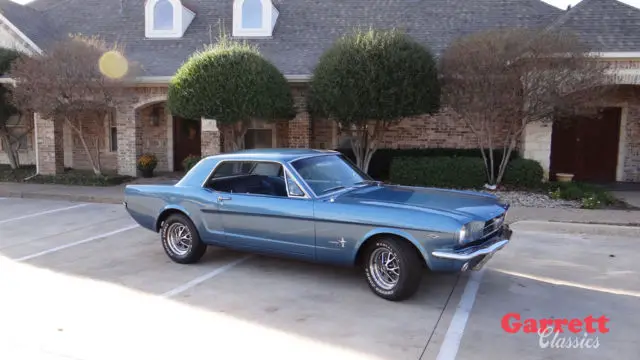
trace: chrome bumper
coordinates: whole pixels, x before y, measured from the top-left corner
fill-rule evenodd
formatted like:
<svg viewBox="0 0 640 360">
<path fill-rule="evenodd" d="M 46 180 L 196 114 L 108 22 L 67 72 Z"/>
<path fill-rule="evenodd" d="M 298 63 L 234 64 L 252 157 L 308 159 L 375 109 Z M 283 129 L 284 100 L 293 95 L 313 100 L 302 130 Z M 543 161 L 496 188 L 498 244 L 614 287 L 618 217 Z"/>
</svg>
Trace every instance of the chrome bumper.
<svg viewBox="0 0 640 360">
<path fill-rule="evenodd" d="M 470 261 L 479 257 L 483 257 L 481 261 L 473 266 L 474 269 L 479 269 L 498 251 L 504 247 L 510 242 L 512 231 L 507 225 L 504 225 L 501 235 L 492 240 L 489 240 L 483 244 L 455 250 L 454 249 L 448 250 L 436 250 L 431 253 L 434 257 L 443 259 L 463 261 Z M 466 269 L 466 266 L 462 268 Z"/>
</svg>

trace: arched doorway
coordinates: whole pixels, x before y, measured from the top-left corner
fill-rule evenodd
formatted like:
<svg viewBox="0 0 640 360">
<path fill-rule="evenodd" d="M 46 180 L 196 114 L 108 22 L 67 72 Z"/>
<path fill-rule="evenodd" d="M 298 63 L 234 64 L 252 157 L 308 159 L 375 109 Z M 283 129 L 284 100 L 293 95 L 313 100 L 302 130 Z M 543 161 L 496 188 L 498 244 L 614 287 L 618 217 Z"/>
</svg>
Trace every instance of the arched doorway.
<svg viewBox="0 0 640 360">
<path fill-rule="evenodd" d="M 182 163 L 184 159 L 191 155 L 199 157 L 201 156 L 201 122 L 197 120 L 188 119 L 173 115 L 173 132 L 174 170 L 179 171 L 183 171 L 184 169 Z"/>
</svg>

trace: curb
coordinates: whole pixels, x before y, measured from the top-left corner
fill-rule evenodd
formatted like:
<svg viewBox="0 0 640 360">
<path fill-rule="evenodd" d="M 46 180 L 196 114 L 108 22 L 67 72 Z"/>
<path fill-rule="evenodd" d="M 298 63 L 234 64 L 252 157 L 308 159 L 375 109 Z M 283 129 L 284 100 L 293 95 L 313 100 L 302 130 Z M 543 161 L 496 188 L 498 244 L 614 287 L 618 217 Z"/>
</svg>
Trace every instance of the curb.
<svg viewBox="0 0 640 360">
<path fill-rule="evenodd" d="M 11 198 L 38 199 L 54 200 L 76 202 L 104 203 L 105 204 L 122 204 L 123 199 L 105 196 L 80 195 L 62 194 L 43 193 L 23 192 L 0 192 L 0 197 Z"/>
</svg>

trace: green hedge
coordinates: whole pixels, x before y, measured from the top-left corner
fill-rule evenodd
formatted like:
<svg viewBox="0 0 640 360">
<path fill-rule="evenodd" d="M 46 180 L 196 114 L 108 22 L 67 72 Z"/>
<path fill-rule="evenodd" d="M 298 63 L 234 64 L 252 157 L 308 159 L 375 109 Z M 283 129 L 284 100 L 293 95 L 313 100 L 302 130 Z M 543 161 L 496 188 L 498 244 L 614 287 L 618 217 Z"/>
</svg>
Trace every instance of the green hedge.
<svg viewBox="0 0 640 360">
<path fill-rule="evenodd" d="M 396 184 L 415 186 L 456 188 L 481 188 L 486 182 L 486 175 L 484 163 L 481 157 L 461 157 L 399 157 L 394 159 L 391 166 L 391 173 L 390 182 Z"/>
<path fill-rule="evenodd" d="M 389 180 L 392 162 L 394 158 L 415 157 L 419 158 L 428 157 L 470 157 L 482 160 L 481 150 L 477 149 L 463 149 L 441 148 L 416 148 L 412 149 L 380 149 L 375 152 L 369 166 L 369 175 L 378 180 Z M 355 156 L 350 148 L 336 150 L 339 151 L 355 163 Z M 494 150 L 496 169 L 502 158 L 502 151 Z M 511 153 L 510 159 L 515 159 L 520 157 L 517 151 Z"/>
<path fill-rule="evenodd" d="M 534 160 L 519 158 L 510 161 L 507 166 L 502 183 L 505 185 L 510 185 L 519 188 L 537 188 L 541 186 L 544 175 L 544 171 L 540 163 Z"/>
</svg>

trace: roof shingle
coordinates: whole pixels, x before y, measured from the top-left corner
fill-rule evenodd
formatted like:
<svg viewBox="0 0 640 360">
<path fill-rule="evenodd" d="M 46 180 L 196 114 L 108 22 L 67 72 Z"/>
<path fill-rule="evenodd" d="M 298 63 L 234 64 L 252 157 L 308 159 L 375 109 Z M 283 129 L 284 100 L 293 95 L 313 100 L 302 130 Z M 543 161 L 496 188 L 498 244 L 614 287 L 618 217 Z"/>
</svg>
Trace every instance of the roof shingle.
<svg viewBox="0 0 640 360">
<path fill-rule="evenodd" d="M 640 37 L 639 26 L 640 10 L 620 5 L 614 0 L 585 0 L 568 13 L 538 0 L 281 0 L 272 0 L 280 13 L 273 38 L 247 40 L 259 47 L 260 51 L 286 75 L 306 75 L 311 74 L 321 54 L 340 36 L 357 27 L 400 28 L 425 45 L 438 55 L 456 38 L 477 31 L 499 27 L 546 27 L 555 21 L 561 26 L 578 30 L 579 35 L 598 39 L 597 44 L 607 51 L 640 51 Z M 182 0 L 197 15 L 181 39 L 167 40 L 144 39 L 144 0 L 122 0 L 118 2 L 99 0 L 35 0 L 30 6 L 52 19 L 56 19 L 59 28 L 63 24 L 66 31 L 88 35 L 98 35 L 109 41 L 117 41 L 126 45 L 127 56 L 143 65 L 145 76 L 171 76 L 192 53 L 216 38 L 220 27 L 231 33 L 233 0 Z M 611 12 L 616 20 L 607 20 L 610 16 L 603 17 L 603 11 Z M 589 9 L 593 6 L 594 10 L 580 11 L 581 7 Z M 13 23 L 22 29 L 25 23 Z M 589 28 L 588 21 L 596 22 Z M 594 19 L 599 14 L 603 19 Z"/>
</svg>

